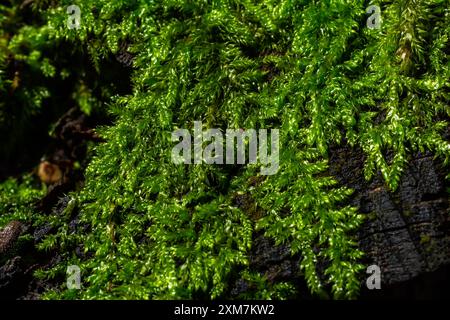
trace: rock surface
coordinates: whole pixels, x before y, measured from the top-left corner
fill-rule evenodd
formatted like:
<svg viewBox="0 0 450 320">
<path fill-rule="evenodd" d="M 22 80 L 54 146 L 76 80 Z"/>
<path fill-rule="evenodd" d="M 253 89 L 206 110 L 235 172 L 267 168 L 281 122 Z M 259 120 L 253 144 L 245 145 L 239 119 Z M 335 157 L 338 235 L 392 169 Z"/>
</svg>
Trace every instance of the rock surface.
<svg viewBox="0 0 450 320">
<path fill-rule="evenodd" d="M 17 221 L 10 221 L 4 228 L 0 230 L 0 255 L 6 254 L 14 245 L 16 241 L 22 232 L 23 228 L 23 224 L 21 222 Z"/>
</svg>

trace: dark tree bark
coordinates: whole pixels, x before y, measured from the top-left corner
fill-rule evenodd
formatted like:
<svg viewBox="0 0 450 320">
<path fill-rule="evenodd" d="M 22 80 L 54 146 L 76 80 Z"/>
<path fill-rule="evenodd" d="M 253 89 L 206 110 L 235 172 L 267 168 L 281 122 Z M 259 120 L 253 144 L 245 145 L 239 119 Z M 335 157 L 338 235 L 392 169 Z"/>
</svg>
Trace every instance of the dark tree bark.
<svg viewBox="0 0 450 320">
<path fill-rule="evenodd" d="M 382 287 L 390 289 L 390 295 L 398 295 L 391 288 L 411 287 L 407 282 L 414 282 L 417 277 L 428 278 L 429 286 L 438 283 L 443 287 L 450 285 L 450 278 L 444 275 L 450 264 L 450 219 L 449 196 L 447 192 L 449 185 L 445 178 L 449 171 L 441 161 L 433 159 L 432 155 L 427 153 L 423 154 L 419 153 L 412 157 L 404 171 L 398 189 L 392 193 L 386 186 L 380 174 L 368 183 L 363 177 L 363 166 L 364 160 L 362 152 L 348 148 L 336 148 L 331 151 L 330 171 L 338 180 L 342 184 L 356 190 L 350 200 L 350 204 L 357 207 L 367 218 L 359 232 L 360 247 L 365 253 L 365 263 L 369 265 L 374 264 L 380 266 Z M 427 298 L 426 292 L 419 292 L 417 296 Z M 434 282 L 433 271 L 437 277 Z"/>
</svg>

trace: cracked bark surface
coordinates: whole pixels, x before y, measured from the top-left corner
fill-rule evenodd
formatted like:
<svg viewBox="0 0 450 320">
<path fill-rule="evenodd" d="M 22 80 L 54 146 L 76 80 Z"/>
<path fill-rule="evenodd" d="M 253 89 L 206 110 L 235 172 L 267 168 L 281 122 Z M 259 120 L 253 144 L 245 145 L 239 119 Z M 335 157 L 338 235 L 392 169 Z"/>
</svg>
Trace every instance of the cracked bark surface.
<svg viewBox="0 0 450 320">
<path fill-rule="evenodd" d="M 368 182 L 363 177 L 363 156 L 360 151 L 347 148 L 339 148 L 332 151 L 330 165 L 330 173 L 334 175 L 339 182 L 355 190 L 354 194 L 350 200 L 350 204 L 357 207 L 367 218 L 359 232 L 360 247 L 366 253 L 365 260 L 366 265 L 375 264 L 381 268 L 382 285 L 388 286 L 410 280 L 422 274 L 432 272 L 444 267 L 450 265 L 450 219 L 449 196 L 447 192 L 448 184 L 445 179 L 448 170 L 441 162 L 434 160 L 431 154 L 417 154 L 411 158 L 403 173 L 398 189 L 394 192 L 389 191 L 380 175 L 376 176 L 372 181 Z"/>
</svg>

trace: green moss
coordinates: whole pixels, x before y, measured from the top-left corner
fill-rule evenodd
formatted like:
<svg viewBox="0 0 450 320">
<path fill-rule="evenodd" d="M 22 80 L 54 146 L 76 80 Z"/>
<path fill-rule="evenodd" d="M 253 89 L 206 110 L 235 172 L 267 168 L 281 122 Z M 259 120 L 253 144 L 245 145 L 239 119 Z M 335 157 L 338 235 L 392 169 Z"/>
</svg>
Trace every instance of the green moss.
<svg viewBox="0 0 450 320">
<path fill-rule="evenodd" d="M 431 239 L 432 238 L 428 235 L 421 235 L 420 239 L 420 243 L 423 244 L 425 244 L 430 243 Z"/>
<path fill-rule="evenodd" d="M 323 296 L 328 287 L 335 298 L 354 298 L 359 292 L 360 255 L 353 235 L 363 220 L 355 208 L 341 205 L 352 192 L 323 174 L 327 169 L 328 145 L 345 141 L 361 148 L 366 155 L 365 174 L 368 180 L 379 170 L 392 190 L 396 188 L 410 152 L 427 149 L 448 161 L 450 146 L 441 136 L 449 122 L 441 120 L 449 116 L 448 95 L 450 70 L 447 56 L 450 32 L 450 13 L 443 0 L 427 1 L 382 1 L 383 24 L 379 31 L 365 28 L 365 1 L 170 1 L 125 1 L 85 0 L 77 2 L 82 12 L 80 29 L 67 29 L 65 8 L 71 1 L 50 7 L 43 14 L 46 24 L 30 29 L 22 28 L 14 43 L 44 35 L 50 46 L 63 40 L 77 52 L 88 52 L 99 73 L 105 72 L 101 62 L 112 58 L 123 41 L 130 44 L 129 51 L 134 54 L 131 95 L 115 95 L 107 109 L 115 118 L 114 124 L 99 131 L 106 142 L 99 145 L 86 173 L 86 185 L 78 196 L 81 221 L 88 226 L 88 234 L 69 236 L 63 223 L 50 243 L 63 249 L 66 263 L 78 263 L 83 271 L 83 290 L 75 293 L 62 290 L 49 293 L 47 297 L 80 298 L 225 298 L 230 285 L 229 278 L 239 270 L 261 286 L 261 279 L 248 268 L 253 235 L 259 231 L 303 257 L 300 266 L 313 293 Z M 193 121 L 203 121 L 208 128 L 279 128 L 281 135 L 280 171 L 252 187 L 246 182 L 259 175 L 256 166 L 235 167 L 198 165 L 178 166 L 170 161 L 172 130 L 190 127 Z M 235 194 L 250 194 L 264 215 L 254 220 L 254 214 L 236 206 L 234 200 Z M 74 86 L 73 91 L 81 108 L 88 113 L 93 102 L 89 98 L 90 87 Z M 252 297 L 285 297 L 289 284 L 270 287 Z M 67 241 L 83 243 L 91 258 L 80 261 L 67 245 Z M 42 60 L 42 70 L 47 77 L 58 74 L 47 60 Z M 325 270 L 318 270 L 318 261 L 329 261 Z M 394 155 L 392 161 L 385 160 L 386 149 Z"/>
<path fill-rule="evenodd" d="M 9 221 L 16 220 L 24 222 L 34 222 L 38 215 L 38 213 L 35 208 L 35 205 L 45 193 L 45 189 L 41 188 L 39 183 L 34 180 L 29 174 L 22 179 L 19 180 L 15 179 L 10 179 L 0 183 L 0 228 L 6 225 Z"/>
</svg>

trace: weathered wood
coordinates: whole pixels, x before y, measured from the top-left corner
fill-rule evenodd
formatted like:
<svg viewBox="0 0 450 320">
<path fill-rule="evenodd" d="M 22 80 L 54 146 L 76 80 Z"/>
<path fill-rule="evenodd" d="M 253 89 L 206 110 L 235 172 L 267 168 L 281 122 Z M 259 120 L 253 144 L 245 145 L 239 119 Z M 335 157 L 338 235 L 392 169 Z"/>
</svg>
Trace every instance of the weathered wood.
<svg viewBox="0 0 450 320">
<path fill-rule="evenodd" d="M 368 183 L 363 176 L 363 156 L 361 152 L 346 148 L 332 149 L 330 165 L 330 173 L 334 175 L 340 183 L 355 190 L 349 204 L 359 207 L 360 212 L 364 213 L 367 218 L 359 232 L 360 246 L 366 254 L 365 261 L 366 265 L 377 264 L 381 269 L 382 284 L 389 285 L 410 280 L 421 274 L 433 271 L 450 264 L 450 217 L 449 198 L 445 176 L 449 171 L 438 161 L 434 160 L 431 154 L 418 154 L 411 158 L 402 176 L 398 189 L 394 192 L 389 191 L 380 175 Z"/>
</svg>

